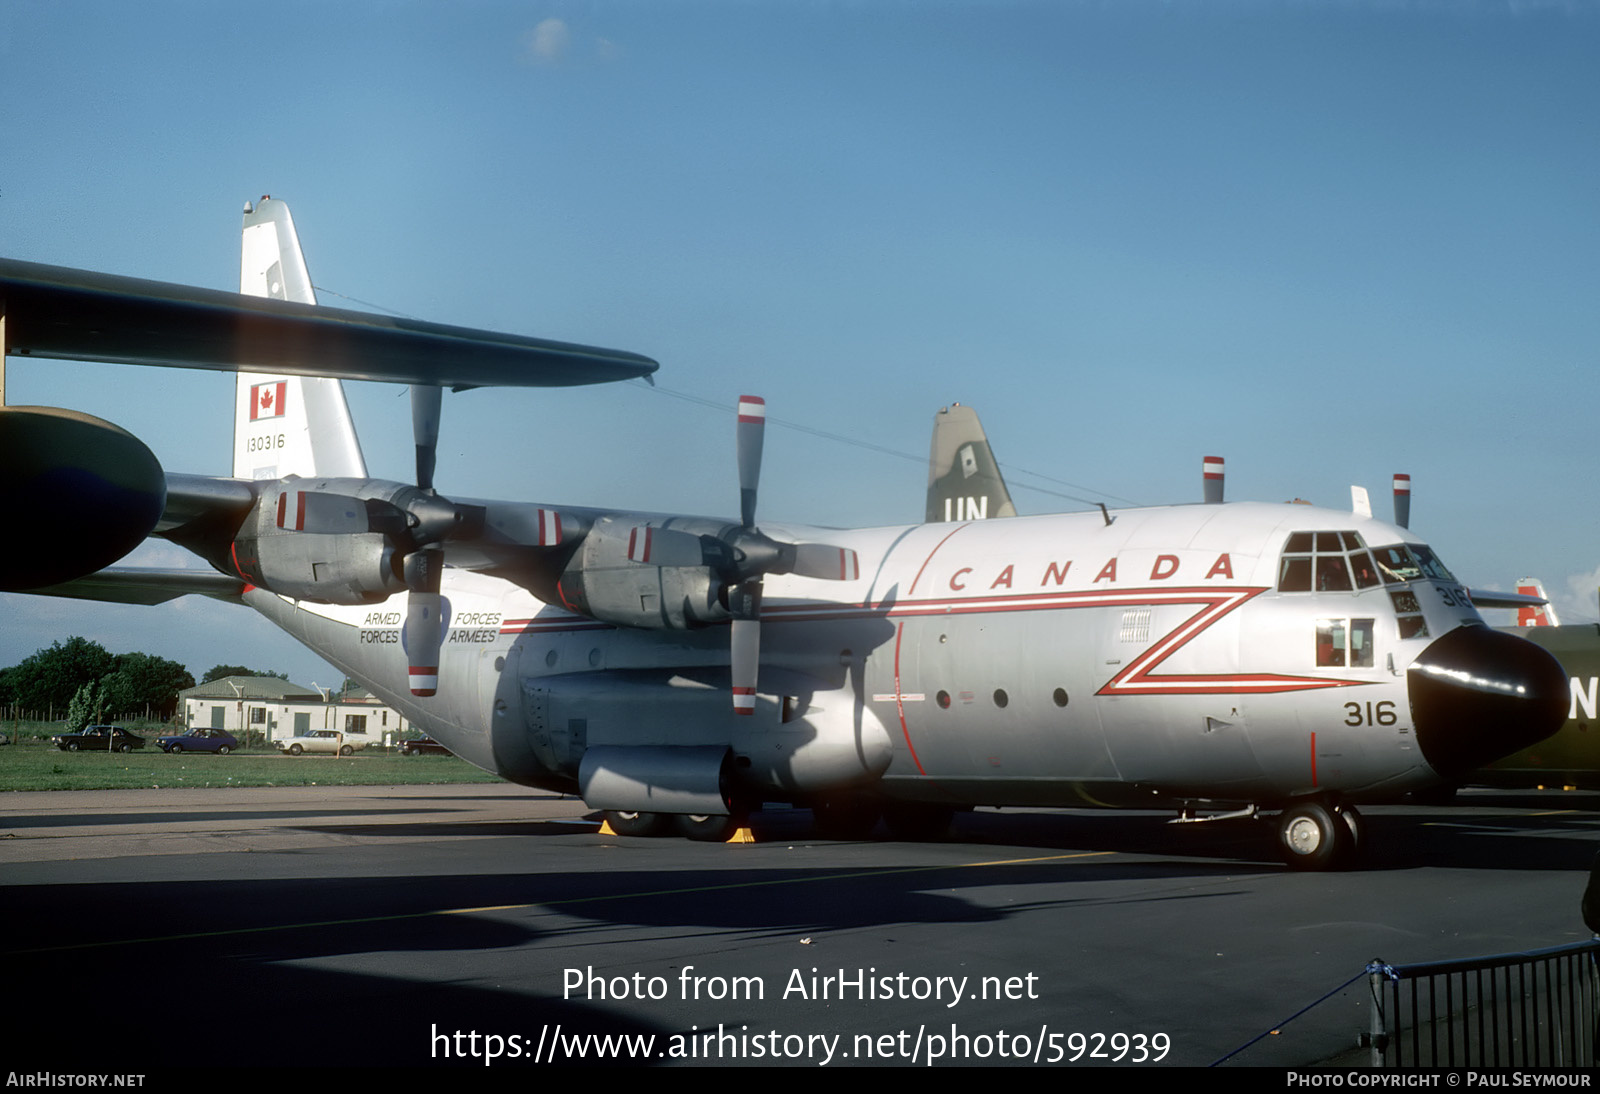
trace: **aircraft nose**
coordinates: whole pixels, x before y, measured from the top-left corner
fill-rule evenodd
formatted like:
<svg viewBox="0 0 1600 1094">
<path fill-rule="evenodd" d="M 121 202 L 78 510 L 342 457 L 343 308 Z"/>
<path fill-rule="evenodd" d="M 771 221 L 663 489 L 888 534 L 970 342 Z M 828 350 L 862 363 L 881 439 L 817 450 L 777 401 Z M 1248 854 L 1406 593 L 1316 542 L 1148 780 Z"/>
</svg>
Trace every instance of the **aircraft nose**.
<svg viewBox="0 0 1600 1094">
<path fill-rule="evenodd" d="M 1565 718 L 1568 701 L 1567 674 L 1551 654 L 1530 642 L 1483 626 L 1462 626 L 1446 634 L 1429 645 L 1408 669 L 1408 691 L 1418 743 L 1428 764 L 1443 777 L 1457 777 L 1553 735 Z"/>
</svg>

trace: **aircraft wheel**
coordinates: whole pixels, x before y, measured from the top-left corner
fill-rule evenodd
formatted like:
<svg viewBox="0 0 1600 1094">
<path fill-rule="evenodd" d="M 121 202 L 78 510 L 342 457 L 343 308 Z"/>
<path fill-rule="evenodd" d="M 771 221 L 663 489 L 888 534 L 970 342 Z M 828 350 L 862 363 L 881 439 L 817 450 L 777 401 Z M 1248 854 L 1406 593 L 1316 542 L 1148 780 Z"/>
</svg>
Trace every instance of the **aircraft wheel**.
<svg viewBox="0 0 1600 1094">
<path fill-rule="evenodd" d="M 951 807 L 925 803 L 902 802 L 889 804 L 885 808 L 885 820 L 890 831 L 897 840 L 916 842 L 939 840 L 946 837 L 954 811 Z"/>
<path fill-rule="evenodd" d="M 733 815 L 685 815 L 676 815 L 676 824 L 680 834 L 692 841 L 724 843 L 729 839 L 741 824 L 741 818 Z"/>
<path fill-rule="evenodd" d="M 230 753 L 231 750 L 227 745 L 219 746 L 218 751 L 218 755 L 226 755 Z"/>
<path fill-rule="evenodd" d="M 1336 814 L 1343 823 L 1339 835 L 1339 866 L 1350 867 L 1358 862 L 1365 850 L 1366 840 L 1366 825 L 1364 819 L 1354 807 L 1346 805 L 1341 807 Z"/>
<path fill-rule="evenodd" d="M 340 747 L 339 754 L 342 756 L 352 756 L 354 750 L 352 746 L 347 745 Z"/>
<path fill-rule="evenodd" d="M 1343 849 L 1354 842 L 1354 837 L 1346 822 L 1339 820 L 1320 802 L 1308 802 L 1286 809 L 1280 818 L 1278 831 L 1281 849 L 1287 863 L 1291 868 L 1301 870 L 1323 870 L 1331 868 L 1339 861 Z"/>
<path fill-rule="evenodd" d="M 302 754 L 303 750 L 302 746 L 298 744 L 292 744 L 289 750 L 289 753 L 294 756 L 298 756 Z"/>
<path fill-rule="evenodd" d="M 651 837 L 663 835 L 672 821 L 669 814 L 649 812 L 606 810 L 604 815 L 608 824 L 617 835 L 628 837 Z"/>
<path fill-rule="evenodd" d="M 878 802 L 867 796 L 843 794 L 828 796 L 814 800 L 811 805 L 815 827 L 820 838 L 830 840 L 853 841 L 867 839 L 875 828 L 881 812 Z"/>
</svg>

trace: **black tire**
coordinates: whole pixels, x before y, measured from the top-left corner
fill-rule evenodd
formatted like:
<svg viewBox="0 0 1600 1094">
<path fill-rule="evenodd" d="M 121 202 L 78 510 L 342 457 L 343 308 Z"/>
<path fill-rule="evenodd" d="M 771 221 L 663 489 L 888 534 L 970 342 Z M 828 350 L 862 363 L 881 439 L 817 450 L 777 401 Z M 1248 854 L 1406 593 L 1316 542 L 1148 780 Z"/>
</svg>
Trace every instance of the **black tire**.
<svg viewBox="0 0 1600 1094">
<path fill-rule="evenodd" d="M 617 835 L 627 837 L 653 837 L 663 835 L 671 823 L 671 815 L 652 812 L 624 811 L 606 810 L 604 814 L 607 823 Z"/>
<path fill-rule="evenodd" d="M 1339 838 L 1340 842 L 1337 863 L 1341 868 L 1349 868 L 1357 865 L 1364 855 L 1366 843 L 1366 824 L 1364 819 L 1354 807 L 1346 805 L 1341 807 L 1336 811 L 1336 815 L 1342 823 Z"/>
<path fill-rule="evenodd" d="M 842 794 L 815 799 L 811 804 L 815 828 L 820 837 L 827 840 L 856 841 L 869 839 L 882 813 L 878 801 L 870 797 Z"/>
<path fill-rule="evenodd" d="M 75 752 L 79 750 L 79 744 L 76 742 L 69 742 L 63 746 L 65 750 Z"/>
<path fill-rule="evenodd" d="M 947 835 L 955 811 L 951 807 L 925 803 L 902 802 L 887 804 L 884 809 L 885 821 L 892 835 L 898 840 L 912 842 L 923 842 L 941 840 Z"/>
<path fill-rule="evenodd" d="M 129 743 L 124 743 L 118 747 L 118 751 L 124 753 L 130 753 L 132 750 L 132 745 Z"/>
<path fill-rule="evenodd" d="M 302 755 L 303 749 L 301 745 L 297 743 L 291 745 L 288 751 L 290 755 L 297 756 Z"/>
<path fill-rule="evenodd" d="M 741 824 L 741 818 L 731 815 L 676 815 L 676 823 L 679 833 L 687 839 L 698 842 L 726 843 Z"/>
<path fill-rule="evenodd" d="M 1286 809 L 1279 819 L 1278 834 L 1281 852 L 1291 869 L 1311 871 L 1331 869 L 1339 865 L 1346 849 L 1354 842 L 1350 828 L 1319 802 L 1307 802 Z"/>
<path fill-rule="evenodd" d="M 219 755 L 228 755 L 231 751 L 231 747 L 222 744 L 217 750 Z"/>
<path fill-rule="evenodd" d="M 181 754 L 184 750 L 181 744 L 175 742 L 167 747 L 168 754 L 175 753 Z"/>
<path fill-rule="evenodd" d="M 339 755 L 344 756 L 352 756 L 354 750 L 352 746 L 344 745 L 339 750 Z"/>
</svg>

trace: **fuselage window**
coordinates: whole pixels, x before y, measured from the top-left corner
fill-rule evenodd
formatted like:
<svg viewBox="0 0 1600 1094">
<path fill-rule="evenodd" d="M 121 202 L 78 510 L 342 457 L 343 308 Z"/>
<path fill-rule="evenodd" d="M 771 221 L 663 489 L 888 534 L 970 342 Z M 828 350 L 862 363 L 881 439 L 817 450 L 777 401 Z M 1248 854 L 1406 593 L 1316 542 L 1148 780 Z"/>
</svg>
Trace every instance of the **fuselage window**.
<svg viewBox="0 0 1600 1094">
<path fill-rule="evenodd" d="M 1373 637 L 1375 620 L 1368 618 L 1352 619 L 1322 619 L 1317 621 L 1315 650 L 1317 667 L 1346 667 L 1371 668 L 1374 662 Z"/>
</svg>

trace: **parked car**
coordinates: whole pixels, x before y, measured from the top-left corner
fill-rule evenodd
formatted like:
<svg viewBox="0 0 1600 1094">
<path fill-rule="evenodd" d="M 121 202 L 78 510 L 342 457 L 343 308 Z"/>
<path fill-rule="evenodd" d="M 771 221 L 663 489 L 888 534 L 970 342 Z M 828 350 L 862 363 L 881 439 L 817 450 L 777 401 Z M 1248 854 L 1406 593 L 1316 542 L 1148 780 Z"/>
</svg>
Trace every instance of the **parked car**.
<svg viewBox="0 0 1600 1094">
<path fill-rule="evenodd" d="M 225 755 L 238 747 L 238 741 L 234 736 L 219 729 L 205 728 L 196 728 L 185 734 L 158 738 L 157 744 L 164 752 L 171 753 L 196 752 L 210 752 Z"/>
<path fill-rule="evenodd" d="M 60 750 L 67 751 L 89 750 L 129 752 L 135 749 L 144 747 L 146 741 L 143 737 L 130 733 L 120 726 L 92 725 L 86 727 L 81 733 L 55 735 L 52 740 Z"/>
<path fill-rule="evenodd" d="M 402 755 L 411 756 L 426 754 L 453 755 L 448 749 L 430 737 L 425 736 L 420 738 L 398 741 L 398 748 Z"/>
<path fill-rule="evenodd" d="M 277 746 L 281 752 L 296 756 L 307 753 L 350 755 L 357 749 L 366 747 L 367 741 L 360 738 L 351 739 L 336 730 L 313 730 L 301 735 L 278 741 Z"/>
</svg>

